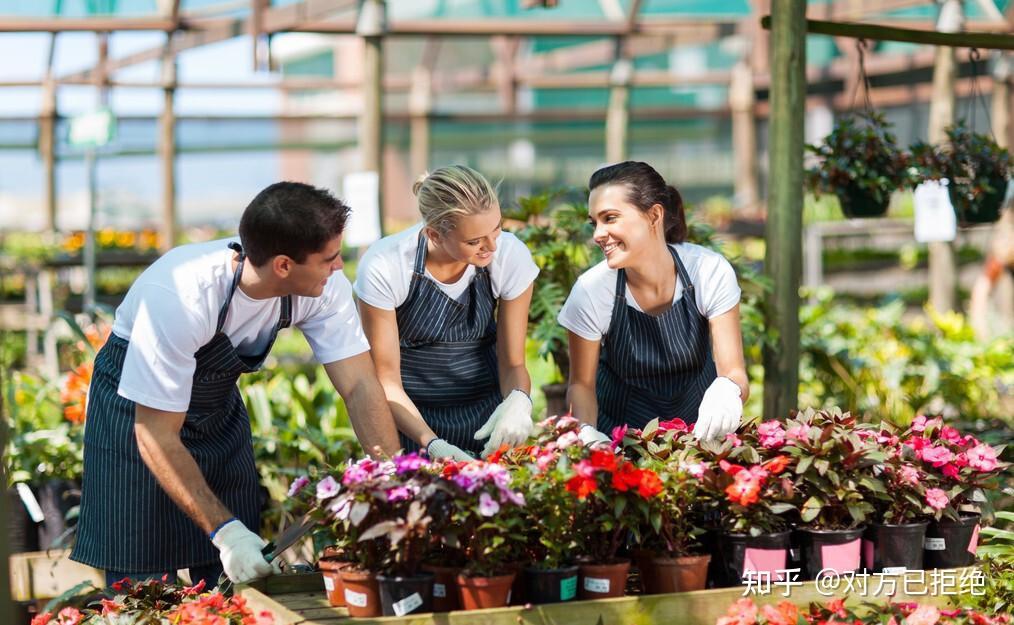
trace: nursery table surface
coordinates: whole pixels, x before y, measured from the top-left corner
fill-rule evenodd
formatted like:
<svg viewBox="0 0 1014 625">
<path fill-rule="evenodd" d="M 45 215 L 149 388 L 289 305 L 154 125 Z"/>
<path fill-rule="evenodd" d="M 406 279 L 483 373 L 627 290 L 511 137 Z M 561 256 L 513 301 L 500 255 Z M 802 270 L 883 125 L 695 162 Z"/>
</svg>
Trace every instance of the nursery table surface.
<svg viewBox="0 0 1014 625">
<path fill-rule="evenodd" d="M 743 596 L 747 586 L 671 594 L 645 595 L 544 605 L 518 606 L 472 611 L 409 615 L 402 617 L 350 618 L 345 608 L 330 607 L 326 599 L 322 577 L 318 573 L 279 576 L 236 588 L 236 594 L 244 597 L 255 613 L 266 610 L 274 616 L 275 625 L 394 624 L 417 625 L 623 625 L 714 625 L 718 617 L 725 615 L 730 605 Z M 843 577 L 838 589 L 818 588 L 816 582 L 793 582 L 787 598 L 784 584 L 772 582 L 769 594 L 748 594 L 758 605 L 773 604 L 786 599 L 805 607 L 810 601 L 823 602 L 835 597 L 845 598 L 850 604 L 865 601 L 883 601 L 893 592 L 895 602 L 913 601 L 945 607 L 959 603 L 959 580 L 978 571 L 973 567 L 934 572 L 925 570 L 925 584 L 914 583 L 905 588 L 902 575 L 887 575 L 882 579 L 896 581 L 895 588 L 877 587 L 881 575 L 870 576 L 865 591 L 859 588 L 858 578 L 849 588 Z M 932 583 L 933 579 L 955 580 L 954 586 Z"/>
</svg>

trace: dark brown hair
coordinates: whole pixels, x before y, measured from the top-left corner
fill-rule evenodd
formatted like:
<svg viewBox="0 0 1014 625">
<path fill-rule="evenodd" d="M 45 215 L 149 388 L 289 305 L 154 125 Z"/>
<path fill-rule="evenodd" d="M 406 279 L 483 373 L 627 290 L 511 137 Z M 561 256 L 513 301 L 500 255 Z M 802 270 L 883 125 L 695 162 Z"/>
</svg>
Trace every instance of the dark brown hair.
<svg viewBox="0 0 1014 625">
<path fill-rule="evenodd" d="M 327 243 L 344 231 L 350 208 L 326 190 L 298 182 L 280 182 L 271 185 L 260 192 L 244 211 L 239 224 L 239 235 L 245 252 L 253 266 L 262 266 L 276 255 L 286 255 L 298 263 L 304 263 L 309 255 L 323 250 Z"/>
<path fill-rule="evenodd" d="M 686 240 L 688 232 L 682 198 L 677 189 L 667 183 L 655 169 L 646 163 L 635 161 L 626 161 L 601 168 L 593 173 L 589 181 L 589 191 L 601 186 L 613 184 L 622 184 L 626 186 L 628 201 L 646 214 L 656 203 L 664 208 L 664 229 L 666 243 L 681 243 Z"/>
</svg>

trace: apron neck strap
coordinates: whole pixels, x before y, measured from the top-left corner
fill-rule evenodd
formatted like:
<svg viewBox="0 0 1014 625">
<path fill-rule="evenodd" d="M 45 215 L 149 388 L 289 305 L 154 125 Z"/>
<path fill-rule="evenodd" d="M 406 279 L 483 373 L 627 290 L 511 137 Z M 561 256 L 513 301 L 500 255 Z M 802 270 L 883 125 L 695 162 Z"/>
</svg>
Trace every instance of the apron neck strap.
<svg viewBox="0 0 1014 625">
<path fill-rule="evenodd" d="M 666 246 L 670 253 L 673 259 L 679 281 L 683 284 L 684 292 L 693 292 L 693 285 L 686 270 L 675 249 L 667 243 Z M 626 275 L 625 270 L 621 268 L 617 272 L 617 277 L 614 297 L 625 300 L 626 296 L 625 287 L 626 289 Z"/>
<path fill-rule="evenodd" d="M 246 255 L 240 243 L 236 242 L 229 242 L 228 248 L 238 253 L 238 264 L 230 286 L 228 294 L 219 312 L 216 331 L 216 334 L 222 331 L 227 315 L 232 298 L 240 282 L 245 262 Z"/>
</svg>

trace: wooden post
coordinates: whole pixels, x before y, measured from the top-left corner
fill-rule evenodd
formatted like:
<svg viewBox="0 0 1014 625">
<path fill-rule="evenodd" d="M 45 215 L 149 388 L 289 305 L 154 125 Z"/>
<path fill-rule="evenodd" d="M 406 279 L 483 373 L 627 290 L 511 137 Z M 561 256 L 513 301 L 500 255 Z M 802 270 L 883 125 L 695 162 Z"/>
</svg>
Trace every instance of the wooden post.
<svg viewBox="0 0 1014 625">
<path fill-rule="evenodd" d="M 606 163 L 617 163 L 627 159 L 627 144 L 629 117 L 629 92 L 633 71 L 633 65 L 631 61 L 622 51 L 624 43 L 621 37 L 616 40 L 616 58 L 610 76 L 610 84 L 609 99 L 606 117 Z"/>
<path fill-rule="evenodd" d="M 410 172 L 413 180 L 417 177 L 428 171 L 430 147 L 430 115 L 432 108 L 432 76 L 430 71 L 427 67 L 420 65 L 414 68 L 412 74 L 412 82 L 409 97 L 410 129 Z"/>
<path fill-rule="evenodd" d="M 0 371 L 0 484 L 7 485 L 6 462 L 4 455 L 7 448 L 8 432 L 7 427 L 8 421 L 6 398 L 15 396 L 13 392 L 9 392 L 9 386 L 12 382 L 10 368 L 5 366 Z M 9 579 L 9 555 L 8 550 L 9 538 L 0 542 L 0 623 L 14 623 L 13 607 L 10 594 L 11 586 Z M 4 492 L 0 499 L 0 527 L 8 528 L 8 498 L 6 487 Z"/>
<path fill-rule="evenodd" d="M 384 0 L 364 0 L 361 6 L 356 28 L 357 34 L 363 38 L 364 45 L 363 105 L 359 127 L 359 143 L 363 170 L 376 172 L 378 177 L 378 205 L 380 227 L 382 235 L 386 232 L 383 205 L 383 190 L 384 182 L 382 162 L 383 158 L 383 116 L 382 93 L 383 56 L 382 49 L 384 31 L 386 27 L 386 5 Z"/>
<path fill-rule="evenodd" d="M 799 325 L 802 231 L 804 117 L 806 84 L 805 77 L 805 0 L 772 0 L 771 5 L 770 165 L 768 211 L 766 230 L 765 273 L 774 286 L 767 299 L 767 326 L 776 330 L 776 345 L 764 349 L 764 418 L 785 418 L 790 410 L 797 407 L 798 389 Z"/>
<path fill-rule="evenodd" d="M 1009 53 L 1001 52 L 997 54 L 993 71 L 992 116 L 993 131 L 997 142 L 1001 147 L 1011 148 L 1014 130 L 1011 121 L 1012 95 L 1011 89 L 1012 75 L 1014 75 L 1014 57 Z"/>
<path fill-rule="evenodd" d="M 174 99 L 177 75 L 176 60 L 171 48 L 173 34 L 169 33 L 162 62 L 163 107 L 160 118 L 160 132 L 159 151 L 162 183 L 160 242 L 160 252 L 164 253 L 175 245 L 178 233 L 178 224 L 176 206 L 176 176 L 175 163 L 176 151 Z"/>
<path fill-rule="evenodd" d="M 47 76 L 43 84 L 43 98 L 39 121 L 39 130 L 38 147 L 42 161 L 43 169 L 43 194 L 45 210 L 44 230 L 52 237 L 57 228 L 56 161 L 56 140 L 55 131 L 57 112 L 56 83 L 51 74 Z"/>
<path fill-rule="evenodd" d="M 752 213 L 757 209 L 759 197 L 758 180 L 755 104 L 755 94 L 753 80 L 753 71 L 747 58 L 741 58 L 732 69 L 729 93 L 729 102 L 732 115 L 732 134 L 734 165 L 734 209 L 738 212 Z"/>
<path fill-rule="evenodd" d="M 933 145 L 946 141 L 945 128 L 954 122 L 956 101 L 954 88 L 956 77 L 956 57 L 954 48 L 940 45 L 936 50 L 929 118 L 928 139 Z M 929 300 L 934 309 L 941 313 L 956 310 L 957 290 L 957 264 L 953 242 L 932 242 L 928 244 L 929 260 Z M 938 17 L 937 30 L 944 32 L 961 32 L 964 18 L 961 0 L 944 0 Z"/>
</svg>

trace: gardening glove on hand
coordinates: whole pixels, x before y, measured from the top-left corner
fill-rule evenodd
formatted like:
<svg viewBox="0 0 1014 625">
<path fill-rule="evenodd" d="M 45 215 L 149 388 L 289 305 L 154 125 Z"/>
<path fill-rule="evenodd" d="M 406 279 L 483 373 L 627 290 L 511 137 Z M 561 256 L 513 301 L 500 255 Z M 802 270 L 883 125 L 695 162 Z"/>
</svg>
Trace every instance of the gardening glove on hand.
<svg viewBox="0 0 1014 625">
<path fill-rule="evenodd" d="M 532 402 L 529 396 L 519 389 L 514 389 L 498 406 L 487 421 L 474 435 L 475 440 L 489 438 L 483 449 L 481 456 L 486 457 L 497 451 L 503 445 L 515 447 L 526 441 L 533 427 L 531 416 L 532 408 Z"/>
<path fill-rule="evenodd" d="M 738 428 L 742 418 L 743 404 L 741 398 L 741 390 L 738 384 L 726 377 L 717 377 L 706 391 L 699 406 L 698 417 L 693 433 L 700 440 L 721 439 Z"/>
<path fill-rule="evenodd" d="M 583 445 L 588 446 L 601 443 L 611 443 L 610 437 L 606 435 L 590 424 L 583 424 L 578 432 L 578 437 Z"/>
<path fill-rule="evenodd" d="M 433 438 L 426 447 L 427 452 L 432 459 L 440 459 L 449 458 L 456 461 L 471 461 L 475 458 L 465 451 L 441 438 Z"/>
<path fill-rule="evenodd" d="M 220 557 L 225 573 L 233 583 L 245 583 L 280 571 L 277 565 L 267 561 L 261 551 L 267 543 L 264 539 L 247 529 L 243 523 L 237 519 L 232 519 L 220 527 L 212 534 L 211 539 L 216 548 L 220 550 Z"/>
</svg>

